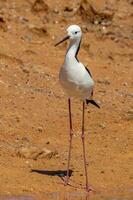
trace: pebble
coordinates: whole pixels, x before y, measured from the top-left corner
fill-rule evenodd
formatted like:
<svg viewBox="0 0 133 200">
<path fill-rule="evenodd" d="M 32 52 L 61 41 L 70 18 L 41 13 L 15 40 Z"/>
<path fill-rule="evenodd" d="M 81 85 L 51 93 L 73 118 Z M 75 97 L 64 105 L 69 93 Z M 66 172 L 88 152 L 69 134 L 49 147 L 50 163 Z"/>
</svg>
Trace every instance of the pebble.
<svg viewBox="0 0 133 200">
<path fill-rule="evenodd" d="M 104 79 L 102 80 L 98 79 L 97 82 L 98 83 L 108 85 L 110 85 L 111 82 L 108 80 Z"/>
<path fill-rule="evenodd" d="M 48 158 L 49 159 L 53 157 L 54 156 L 58 155 L 58 152 L 56 151 L 52 151 L 46 148 L 44 148 L 43 147 L 42 152 L 39 157 L 40 158 Z"/>
<path fill-rule="evenodd" d="M 56 7 L 53 11 L 54 13 L 59 14 L 59 11 Z"/>
<path fill-rule="evenodd" d="M 106 124 L 104 123 L 100 123 L 99 126 L 100 127 L 103 129 L 107 128 L 106 127 Z"/>
<path fill-rule="evenodd" d="M 99 23 L 99 20 L 95 20 L 94 23 L 96 25 L 100 24 Z"/>
<path fill-rule="evenodd" d="M 54 22 L 54 24 L 58 24 L 59 22 L 60 21 L 56 20 L 52 22 Z"/>
<path fill-rule="evenodd" d="M 72 12 L 73 10 L 73 8 L 66 6 L 64 9 L 65 12 Z"/>
<path fill-rule="evenodd" d="M 37 127 L 37 129 L 35 129 L 39 132 L 42 132 L 43 130 L 43 128 L 41 127 Z"/>
<path fill-rule="evenodd" d="M 107 28 L 104 26 L 102 28 L 102 32 L 103 34 L 107 34 L 108 32 Z"/>
<path fill-rule="evenodd" d="M 25 35 L 21 37 L 22 40 L 30 42 L 32 40 L 32 36 L 30 35 Z"/>
<path fill-rule="evenodd" d="M 55 40 L 55 36 L 51 36 L 53 37 L 50 39 Z"/>
<path fill-rule="evenodd" d="M 108 20 L 109 21 L 102 21 L 101 24 L 105 26 L 108 26 L 112 24 L 112 21 Z"/>
<path fill-rule="evenodd" d="M 123 86 L 128 86 L 128 84 L 129 83 L 125 82 L 124 81 Z"/>
<path fill-rule="evenodd" d="M 127 112 L 127 116 L 125 117 L 127 121 L 129 121 L 133 120 L 133 110 L 132 109 L 128 111 Z"/>
<path fill-rule="evenodd" d="M 44 0 L 37 0 L 33 3 L 32 7 L 32 11 L 37 12 L 43 11 L 47 12 L 49 9 L 48 5 L 46 4 Z"/>
<path fill-rule="evenodd" d="M 25 23 L 29 21 L 28 19 L 23 16 L 20 16 L 19 19 L 22 23 Z"/>
</svg>

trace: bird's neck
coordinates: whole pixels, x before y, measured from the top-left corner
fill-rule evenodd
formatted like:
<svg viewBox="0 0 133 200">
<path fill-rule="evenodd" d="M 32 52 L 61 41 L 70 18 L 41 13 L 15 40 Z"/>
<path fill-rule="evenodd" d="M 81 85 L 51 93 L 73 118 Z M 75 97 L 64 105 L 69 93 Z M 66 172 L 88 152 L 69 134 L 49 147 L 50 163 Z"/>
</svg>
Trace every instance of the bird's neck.
<svg viewBox="0 0 133 200">
<path fill-rule="evenodd" d="M 80 47 L 81 39 L 77 39 L 79 40 L 72 40 L 69 45 L 66 55 L 66 60 L 73 59 L 78 61 L 77 56 L 78 52 Z"/>
</svg>

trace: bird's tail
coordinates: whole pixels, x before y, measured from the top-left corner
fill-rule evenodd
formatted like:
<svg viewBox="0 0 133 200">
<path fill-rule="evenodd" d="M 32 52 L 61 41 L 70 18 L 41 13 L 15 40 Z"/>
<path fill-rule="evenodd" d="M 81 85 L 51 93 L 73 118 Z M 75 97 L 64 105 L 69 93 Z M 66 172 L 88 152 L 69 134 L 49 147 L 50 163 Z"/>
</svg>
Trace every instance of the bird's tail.
<svg viewBox="0 0 133 200">
<path fill-rule="evenodd" d="M 86 99 L 86 104 L 89 104 L 90 103 L 99 108 L 101 107 L 97 104 L 97 102 L 96 101 L 91 99 L 91 100 Z"/>
</svg>

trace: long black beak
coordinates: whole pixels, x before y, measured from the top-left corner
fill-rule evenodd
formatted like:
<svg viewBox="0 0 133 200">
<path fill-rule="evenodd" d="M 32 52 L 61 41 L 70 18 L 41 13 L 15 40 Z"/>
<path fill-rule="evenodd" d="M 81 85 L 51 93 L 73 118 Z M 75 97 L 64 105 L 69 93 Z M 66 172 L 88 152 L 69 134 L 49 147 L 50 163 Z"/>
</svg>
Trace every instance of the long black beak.
<svg viewBox="0 0 133 200">
<path fill-rule="evenodd" d="M 61 43 L 69 39 L 70 36 L 66 35 L 68 36 L 65 37 L 59 42 L 55 44 L 55 47 L 59 45 Z"/>
</svg>

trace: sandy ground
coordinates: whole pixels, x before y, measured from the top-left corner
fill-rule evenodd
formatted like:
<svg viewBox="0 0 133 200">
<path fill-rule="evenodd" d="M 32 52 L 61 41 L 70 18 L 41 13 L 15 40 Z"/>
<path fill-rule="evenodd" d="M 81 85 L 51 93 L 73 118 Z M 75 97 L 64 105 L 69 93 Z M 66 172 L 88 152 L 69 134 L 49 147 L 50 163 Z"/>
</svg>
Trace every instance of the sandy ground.
<svg viewBox="0 0 133 200">
<path fill-rule="evenodd" d="M 63 192 L 83 191 L 80 184 L 84 185 L 85 181 L 83 164 L 81 136 L 81 102 L 77 100 L 72 99 L 74 132 L 73 151 L 71 166 L 72 174 L 71 179 L 74 186 L 78 184 L 78 188 L 68 186 L 64 187 L 61 179 L 58 175 L 63 173 L 66 168 L 68 144 L 68 116 L 67 99 L 60 86 L 58 80 L 58 75 L 60 67 L 63 61 L 67 45 L 66 43 L 55 49 L 54 44 L 64 36 L 66 28 L 71 24 L 78 24 L 83 28 L 84 35 L 80 52 L 79 58 L 90 70 L 95 81 L 95 88 L 94 97 L 100 103 L 101 109 L 98 109 L 90 105 L 86 107 L 86 118 L 85 122 L 87 159 L 89 163 L 88 167 L 89 175 L 89 182 L 97 192 L 109 194 L 115 193 L 123 197 L 127 195 L 133 199 L 133 130 L 132 126 L 133 115 L 132 94 L 133 82 L 133 36 L 132 1 L 128 0 L 110 0 L 106 1 L 102 0 L 92 0 L 89 5 L 88 1 L 72 0 L 74 1 L 57 0 L 37 1 L 37 3 L 33 0 L 0 0 L 0 98 L 0 195 L 16 195 L 34 194 L 39 195 L 51 192 Z M 45 147 L 54 153 L 47 157 L 42 153 Z M 26 154 L 23 153 L 23 148 L 26 148 Z"/>
</svg>

